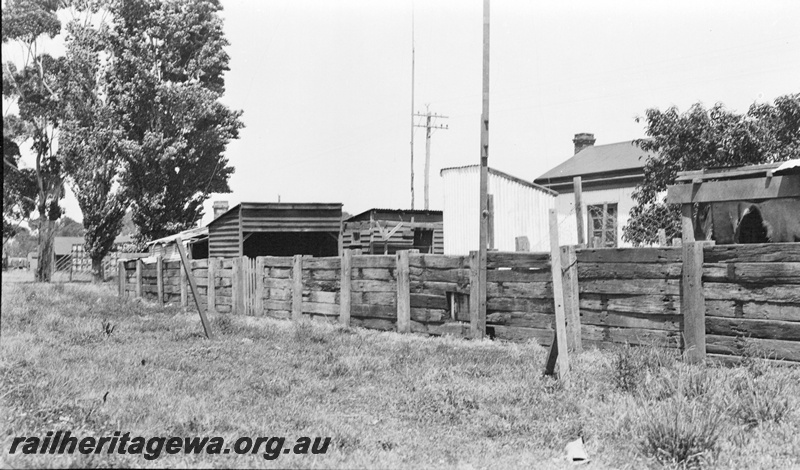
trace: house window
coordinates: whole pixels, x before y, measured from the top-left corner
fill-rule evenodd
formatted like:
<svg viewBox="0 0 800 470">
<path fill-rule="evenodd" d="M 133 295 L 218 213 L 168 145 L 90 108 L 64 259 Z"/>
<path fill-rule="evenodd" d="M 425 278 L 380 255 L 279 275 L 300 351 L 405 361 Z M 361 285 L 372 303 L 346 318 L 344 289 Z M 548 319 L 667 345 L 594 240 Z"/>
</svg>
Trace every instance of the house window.
<svg viewBox="0 0 800 470">
<path fill-rule="evenodd" d="M 618 209 L 616 203 L 604 203 L 606 204 L 591 205 L 587 206 L 589 234 L 589 246 L 597 248 L 606 247 L 617 247 L 617 223 Z"/>
<path fill-rule="evenodd" d="M 352 240 L 354 244 L 356 244 L 360 243 L 361 239 L 361 235 L 360 231 L 353 231 L 352 234 Z"/>
</svg>

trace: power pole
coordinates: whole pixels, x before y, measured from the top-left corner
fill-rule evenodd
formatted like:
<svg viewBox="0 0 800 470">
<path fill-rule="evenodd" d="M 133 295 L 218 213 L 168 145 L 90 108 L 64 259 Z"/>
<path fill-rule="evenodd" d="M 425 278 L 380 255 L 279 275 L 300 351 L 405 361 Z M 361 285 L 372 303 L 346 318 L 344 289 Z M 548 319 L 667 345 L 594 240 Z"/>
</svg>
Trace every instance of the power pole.
<svg viewBox="0 0 800 470">
<path fill-rule="evenodd" d="M 412 211 L 415 207 L 414 188 L 414 128 L 415 124 L 414 120 L 415 116 L 414 107 L 415 83 L 415 64 L 414 21 L 414 6 L 412 1 L 412 56 L 411 79 L 411 128 L 410 151 L 410 171 L 411 207 Z"/>
<path fill-rule="evenodd" d="M 473 337 L 481 338 L 485 335 L 486 327 L 487 285 L 486 281 L 488 229 L 489 216 L 488 191 L 488 165 L 489 143 L 489 108 L 490 48 L 489 44 L 490 34 L 490 0 L 484 0 L 483 13 L 483 51 L 482 108 L 480 132 L 481 147 L 480 152 L 480 184 L 479 188 L 480 198 L 479 204 L 480 210 L 480 224 L 478 262 L 478 281 L 479 285 L 478 292 L 478 308 L 477 331 L 473 331 Z"/>
<path fill-rule="evenodd" d="M 426 152 L 425 167 L 424 190 L 424 209 L 429 210 L 429 184 L 430 162 L 430 151 L 431 129 L 439 129 L 448 130 L 448 125 L 436 125 L 432 123 L 432 119 L 440 118 L 445 119 L 449 117 L 436 114 L 431 114 L 427 105 L 426 106 L 426 114 L 421 114 L 417 113 L 413 116 L 426 118 L 426 124 L 422 125 L 414 124 L 415 127 L 426 127 Z"/>
</svg>

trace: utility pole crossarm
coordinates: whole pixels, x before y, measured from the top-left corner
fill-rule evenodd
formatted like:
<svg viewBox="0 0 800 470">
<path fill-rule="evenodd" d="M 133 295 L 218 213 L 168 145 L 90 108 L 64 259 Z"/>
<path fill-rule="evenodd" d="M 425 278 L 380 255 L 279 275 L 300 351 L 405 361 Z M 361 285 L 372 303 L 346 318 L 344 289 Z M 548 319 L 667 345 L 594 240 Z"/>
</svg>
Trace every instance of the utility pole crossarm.
<svg viewBox="0 0 800 470">
<path fill-rule="evenodd" d="M 437 118 L 446 119 L 447 116 L 432 114 L 429 111 L 425 114 L 415 113 L 413 117 L 423 117 L 427 119 L 424 125 L 418 124 L 414 124 L 414 127 L 426 128 L 426 151 L 425 168 L 424 191 L 424 206 L 425 210 L 429 210 L 429 184 L 430 162 L 430 147 L 431 129 L 437 129 L 448 130 L 448 125 L 436 125 L 432 123 L 432 119 Z"/>
</svg>

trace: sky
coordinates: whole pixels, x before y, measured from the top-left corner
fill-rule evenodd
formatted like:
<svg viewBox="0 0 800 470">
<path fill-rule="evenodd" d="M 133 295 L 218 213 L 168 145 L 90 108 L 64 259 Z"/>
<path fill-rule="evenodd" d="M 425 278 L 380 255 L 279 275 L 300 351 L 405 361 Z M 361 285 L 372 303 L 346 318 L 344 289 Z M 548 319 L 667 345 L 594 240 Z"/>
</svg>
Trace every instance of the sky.
<svg viewBox="0 0 800 470">
<path fill-rule="evenodd" d="M 433 131 L 431 140 L 430 209 L 442 209 L 441 168 L 479 163 L 480 151 L 483 1 L 479 0 L 223 0 L 225 29 L 231 59 L 223 101 L 232 108 L 242 110 L 245 127 L 225 152 L 235 170 L 230 182 L 231 194 L 213 194 L 205 205 L 204 223 L 211 221 L 213 201 L 245 202 L 341 202 L 351 215 L 374 207 L 410 209 L 410 166 L 412 118 L 412 41 L 415 50 L 414 113 L 432 112 L 449 117 L 434 122 L 449 128 Z M 698 101 L 709 107 L 720 101 L 733 111 L 744 112 L 755 102 L 770 102 L 780 95 L 800 92 L 800 2 L 790 1 L 546 1 L 494 0 L 491 5 L 489 166 L 527 180 L 534 179 L 573 155 L 573 135 L 583 132 L 594 133 L 598 145 L 644 138 L 644 123 L 635 121 L 649 108 L 677 107 L 682 112 Z M 425 128 L 414 128 L 415 209 L 423 209 Z M 64 203 L 68 216 L 80 220 L 80 212 L 72 196 Z"/>
</svg>

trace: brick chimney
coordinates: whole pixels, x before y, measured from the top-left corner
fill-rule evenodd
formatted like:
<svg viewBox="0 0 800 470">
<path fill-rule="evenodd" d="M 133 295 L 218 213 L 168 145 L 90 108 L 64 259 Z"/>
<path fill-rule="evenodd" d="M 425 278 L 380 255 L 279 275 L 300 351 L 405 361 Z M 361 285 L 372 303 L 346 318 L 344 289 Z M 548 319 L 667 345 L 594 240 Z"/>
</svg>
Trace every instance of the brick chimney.
<svg viewBox="0 0 800 470">
<path fill-rule="evenodd" d="M 593 146 L 596 140 L 593 133 L 579 133 L 575 135 L 573 140 L 574 146 L 574 153 L 577 154 L 586 147 Z"/>
<path fill-rule="evenodd" d="M 218 218 L 218 217 L 226 212 L 229 208 L 229 206 L 228 201 L 214 201 L 213 206 L 214 215 L 214 219 Z"/>
</svg>

